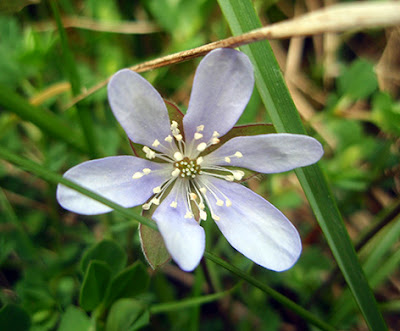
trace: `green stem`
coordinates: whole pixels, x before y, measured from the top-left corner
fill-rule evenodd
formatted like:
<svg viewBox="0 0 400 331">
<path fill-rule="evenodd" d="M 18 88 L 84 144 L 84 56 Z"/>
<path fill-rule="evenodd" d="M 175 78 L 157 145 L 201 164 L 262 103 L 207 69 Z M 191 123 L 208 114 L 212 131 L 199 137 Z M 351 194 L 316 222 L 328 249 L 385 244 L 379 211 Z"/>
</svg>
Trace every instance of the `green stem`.
<svg viewBox="0 0 400 331">
<path fill-rule="evenodd" d="M 225 261 L 212 254 L 208 252 L 205 252 L 205 257 L 215 263 L 221 266 L 237 276 L 258 288 L 268 295 L 288 308 L 303 318 L 310 323 L 318 327 L 322 330 L 332 331 L 336 329 L 335 328 L 321 320 L 311 313 L 286 297 L 239 269 Z"/>
<path fill-rule="evenodd" d="M 80 193 L 85 195 L 110 207 L 123 216 L 129 219 L 134 219 L 138 222 L 150 227 L 155 230 L 158 230 L 155 222 L 144 217 L 111 201 L 67 179 L 32 161 L 21 157 L 0 146 L 0 158 L 10 162 L 47 181 L 55 184 L 59 183 L 75 190 Z"/>
<path fill-rule="evenodd" d="M 232 289 L 225 291 L 209 295 L 187 299 L 185 300 L 181 300 L 177 302 L 172 302 L 153 305 L 150 308 L 150 314 L 157 314 L 189 308 L 204 304 L 218 300 L 227 295 L 237 288 L 233 287 Z"/>
</svg>

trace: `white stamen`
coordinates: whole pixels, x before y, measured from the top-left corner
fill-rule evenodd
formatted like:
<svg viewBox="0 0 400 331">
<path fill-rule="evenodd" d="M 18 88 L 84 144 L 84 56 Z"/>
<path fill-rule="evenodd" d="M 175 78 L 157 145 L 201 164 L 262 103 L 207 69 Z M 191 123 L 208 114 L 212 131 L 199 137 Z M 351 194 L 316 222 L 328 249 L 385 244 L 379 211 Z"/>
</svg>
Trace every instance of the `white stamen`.
<svg viewBox="0 0 400 331">
<path fill-rule="evenodd" d="M 207 190 L 205 187 L 201 187 L 200 190 L 201 193 L 206 194 Z"/>
<path fill-rule="evenodd" d="M 171 124 L 170 128 L 172 129 L 170 130 L 174 130 L 178 128 L 178 123 L 176 121 L 172 121 Z"/>
<path fill-rule="evenodd" d="M 221 141 L 217 138 L 215 137 L 211 139 L 211 144 L 214 145 L 219 143 Z"/>
<path fill-rule="evenodd" d="M 202 211 L 205 207 L 205 206 L 203 202 L 200 202 L 198 205 L 198 206 Z"/>
<path fill-rule="evenodd" d="M 191 200 L 194 201 L 199 197 L 194 193 L 190 193 L 189 195 Z"/>
<path fill-rule="evenodd" d="M 227 181 L 232 182 L 233 182 L 235 178 L 233 178 L 235 177 L 231 175 L 227 175 L 225 178 Z"/>
<path fill-rule="evenodd" d="M 160 200 L 157 198 L 153 198 L 153 200 L 152 198 L 150 202 L 156 205 L 159 205 L 160 204 Z"/>
<path fill-rule="evenodd" d="M 206 220 L 207 218 L 207 214 L 204 210 L 200 210 L 200 219 L 202 220 Z"/>
<path fill-rule="evenodd" d="M 138 179 L 142 177 L 143 177 L 144 174 L 140 172 L 137 172 L 133 174 L 132 178 L 134 179 Z"/>
<path fill-rule="evenodd" d="M 172 142 L 173 140 L 172 136 L 170 135 L 168 135 L 164 140 L 167 142 Z"/>
<path fill-rule="evenodd" d="M 204 129 L 204 125 L 200 125 L 198 126 L 197 126 L 196 130 L 197 128 L 197 132 L 203 131 Z"/>
<path fill-rule="evenodd" d="M 155 139 L 155 140 L 152 145 L 154 147 L 156 147 L 160 145 L 160 143 L 158 139 Z"/>
<path fill-rule="evenodd" d="M 146 175 L 150 173 L 151 173 L 151 169 L 147 168 L 145 168 L 142 170 L 145 175 Z"/>
<path fill-rule="evenodd" d="M 232 160 L 228 157 L 226 157 L 224 158 L 225 162 L 230 163 L 231 161 Z"/>
<path fill-rule="evenodd" d="M 196 132 L 194 135 L 194 139 L 197 140 L 201 139 L 203 136 L 203 134 Z"/>
<path fill-rule="evenodd" d="M 150 203 L 147 203 L 142 205 L 142 209 L 147 210 L 149 210 L 151 205 Z"/>
<path fill-rule="evenodd" d="M 199 144 L 196 149 L 197 149 L 197 151 L 201 152 L 205 150 L 207 148 L 207 144 L 204 142 L 203 142 Z"/>
<path fill-rule="evenodd" d="M 227 207 L 230 207 L 232 204 L 232 202 L 228 199 L 226 199 L 225 203 Z"/>
<path fill-rule="evenodd" d="M 156 194 L 161 192 L 161 186 L 156 186 L 158 187 L 153 188 L 153 193 Z"/>
<path fill-rule="evenodd" d="M 156 155 L 156 153 L 149 148 L 150 147 L 145 146 L 141 149 L 144 150 L 142 151 L 146 153 L 146 157 L 150 159 L 154 159 Z"/>
<path fill-rule="evenodd" d="M 213 213 L 212 217 L 215 221 L 219 221 L 220 219 L 220 217 L 214 214 Z"/>
<path fill-rule="evenodd" d="M 239 158 L 243 157 L 242 153 L 238 151 L 234 154 L 235 157 Z"/>
<path fill-rule="evenodd" d="M 214 131 L 212 136 L 216 138 L 217 138 L 221 135 L 216 131 Z"/>
<path fill-rule="evenodd" d="M 180 172 L 180 169 L 176 168 L 171 172 L 171 174 L 174 178 L 175 177 L 179 176 Z"/>
<path fill-rule="evenodd" d="M 178 152 L 175 152 L 174 154 L 174 158 L 176 161 L 180 161 L 184 158 L 183 157 L 182 153 Z"/>
<path fill-rule="evenodd" d="M 218 199 L 216 203 L 217 206 L 223 206 L 224 204 L 224 202 L 222 200 Z"/>
<path fill-rule="evenodd" d="M 192 212 L 188 211 L 187 211 L 184 217 L 184 218 L 188 219 L 193 217 L 193 216 Z"/>
<path fill-rule="evenodd" d="M 243 171 L 239 170 L 234 170 L 236 171 L 232 171 L 232 173 L 234 177 L 234 179 L 239 180 L 241 180 L 245 174 Z"/>
<path fill-rule="evenodd" d="M 183 137 L 181 134 L 177 134 L 173 136 L 175 137 L 175 138 L 178 142 L 182 141 Z"/>
<path fill-rule="evenodd" d="M 177 201 L 173 201 L 172 203 L 171 201 L 170 207 L 175 208 L 177 208 Z"/>
<path fill-rule="evenodd" d="M 203 161 L 204 160 L 203 157 L 198 157 L 196 160 L 197 165 L 200 165 Z"/>
</svg>

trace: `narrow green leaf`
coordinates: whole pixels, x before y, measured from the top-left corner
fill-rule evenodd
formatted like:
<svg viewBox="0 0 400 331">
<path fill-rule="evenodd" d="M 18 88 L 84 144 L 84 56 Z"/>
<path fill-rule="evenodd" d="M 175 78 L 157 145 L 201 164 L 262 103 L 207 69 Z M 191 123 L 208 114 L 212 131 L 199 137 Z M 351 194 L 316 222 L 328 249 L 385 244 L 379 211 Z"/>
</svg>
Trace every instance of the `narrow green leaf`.
<svg viewBox="0 0 400 331">
<path fill-rule="evenodd" d="M 91 324 L 89 317 L 81 310 L 74 306 L 69 306 L 65 312 L 62 316 L 61 321 L 59 327 L 56 331 L 89 331 Z"/>
<path fill-rule="evenodd" d="M 109 266 L 105 262 L 93 260 L 86 271 L 83 282 L 81 287 L 79 301 L 81 307 L 87 311 L 91 311 L 95 309 L 100 304 L 103 299 L 107 289 L 110 279 L 111 275 L 111 271 Z"/>
<path fill-rule="evenodd" d="M 103 240 L 90 248 L 85 252 L 81 260 L 81 271 L 85 272 L 91 260 L 103 261 L 109 266 L 113 274 L 117 273 L 122 270 L 125 266 L 127 261 L 127 256 L 123 249 L 119 245 L 113 241 L 109 240 Z"/>
<path fill-rule="evenodd" d="M 61 184 L 71 188 L 85 195 L 110 207 L 131 221 L 133 219 L 152 228 L 152 229 L 157 230 L 155 222 L 144 217 L 109 200 L 77 184 L 64 178 L 60 175 L 55 173 L 35 162 L 21 157 L 1 146 L 0 147 L 0 158 L 1 158 L 14 164 L 53 184 Z"/>
<path fill-rule="evenodd" d="M 3 307 L 0 311 L 0 330 L 4 330 L 23 331 L 29 330 L 31 322 L 28 314 L 25 310 L 18 306 L 13 304 L 10 304 Z"/>
<path fill-rule="evenodd" d="M 104 301 L 104 307 L 107 308 L 116 300 L 122 298 L 129 298 L 133 297 L 146 290 L 150 279 L 148 274 L 145 268 L 142 263 L 139 261 L 136 263 L 120 272 L 120 273 L 113 278 L 107 291 Z"/>
<path fill-rule="evenodd" d="M 67 123 L 52 113 L 42 108 L 33 106 L 22 97 L 17 94 L 4 85 L 0 85 L 0 104 L 4 109 L 14 113 L 22 119 L 33 123 L 45 133 L 51 136 L 59 139 L 67 143 L 81 151 L 87 152 L 87 148 L 81 143 L 82 136 Z"/>
<path fill-rule="evenodd" d="M 308 167 L 297 169 L 296 173 L 316 217 L 336 260 L 354 296 L 365 319 L 370 328 L 376 330 L 386 330 L 387 327 L 378 308 L 376 301 L 363 272 L 337 206 L 333 195 L 321 170 L 317 164 Z M 248 55 L 254 66 L 256 82 L 260 95 L 277 131 L 282 132 L 301 134 L 306 133 L 296 108 L 285 84 L 282 74 L 269 44 L 265 41 L 255 43 L 241 47 L 242 51 Z M 262 26 L 250 0 L 218 0 L 220 7 L 235 36 Z"/>
<path fill-rule="evenodd" d="M 334 328 L 311 313 L 294 302 L 268 286 L 254 278 L 245 272 L 239 269 L 225 261 L 210 253 L 206 251 L 204 256 L 208 259 L 226 269 L 261 290 L 274 299 L 293 311 L 300 316 L 306 320 L 310 323 L 318 327 L 322 330 L 329 330 L 331 331 L 336 330 Z"/>
<path fill-rule="evenodd" d="M 75 96 L 81 93 L 81 83 L 76 64 L 69 46 L 67 37 L 61 18 L 58 8 L 57 1 L 51 0 L 50 3 L 57 26 L 60 37 L 61 44 L 62 50 L 63 61 L 65 65 L 65 69 L 71 85 L 73 95 Z M 98 156 L 98 150 L 94 132 L 93 123 L 91 116 L 87 109 L 82 109 L 78 109 L 78 114 L 80 122 L 86 141 L 91 156 L 94 157 Z"/>
<path fill-rule="evenodd" d="M 233 288 L 229 290 L 208 295 L 205 295 L 193 298 L 178 301 L 162 303 L 153 305 L 150 308 L 150 312 L 153 314 L 158 314 L 173 311 L 180 311 L 180 310 L 194 307 L 202 305 L 211 302 L 221 299 L 237 288 L 233 286 Z"/>
<path fill-rule="evenodd" d="M 138 301 L 133 299 L 120 299 L 113 304 L 108 315 L 105 330 L 108 331 L 131 331 L 136 330 L 148 324 L 149 322 L 149 314 L 144 305 Z"/>
</svg>

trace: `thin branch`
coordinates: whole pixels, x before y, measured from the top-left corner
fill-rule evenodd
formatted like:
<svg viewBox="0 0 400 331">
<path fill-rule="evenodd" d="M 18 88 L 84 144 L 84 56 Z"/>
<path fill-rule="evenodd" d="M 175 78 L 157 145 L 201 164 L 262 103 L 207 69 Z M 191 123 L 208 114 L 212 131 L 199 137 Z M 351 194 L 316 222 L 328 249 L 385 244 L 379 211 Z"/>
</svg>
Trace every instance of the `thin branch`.
<svg viewBox="0 0 400 331">
<path fill-rule="evenodd" d="M 217 48 L 234 48 L 262 40 L 281 39 L 295 37 L 306 36 L 331 32 L 342 32 L 350 30 L 358 30 L 377 27 L 386 27 L 400 24 L 400 2 L 391 1 L 387 2 L 344 4 L 336 5 L 312 12 L 299 17 L 274 24 L 240 35 L 221 40 L 188 50 L 179 52 L 149 61 L 130 67 L 131 70 L 138 72 L 143 72 L 189 60 L 205 55 L 209 52 Z M 106 85 L 110 78 L 108 78 L 92 87 L 72 100 L 68 107 L 70 107 L 98 90 Z"/>
<path fill-rule="evenodd" d="M 160 31 L 160 28 L 156 25 L 152 23 L 144 21 L 124 22 L 107 22 L 95 20 L 87 17 L 62 17 L 62 23 L 65 28 L 75 28 L 103 32 L 125 34 L 146 34 L 158 32 Z M 52 21 L 45 21 L 34 24 L 35 31 L 50 31 L 56 29 L 56 24 Z"/>
</svg>

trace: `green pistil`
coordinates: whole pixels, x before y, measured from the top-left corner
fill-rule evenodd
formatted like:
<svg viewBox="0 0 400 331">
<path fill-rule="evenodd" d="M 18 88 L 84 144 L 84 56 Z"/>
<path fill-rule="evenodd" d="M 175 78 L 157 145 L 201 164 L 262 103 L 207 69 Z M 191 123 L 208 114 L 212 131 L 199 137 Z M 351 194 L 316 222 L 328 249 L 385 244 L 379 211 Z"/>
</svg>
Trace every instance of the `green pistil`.
<svg viewBox="0 0 400 331">
<path fill-rule="evenodd" d="M 200 165 L 197 164 L 195 160 L 190 160 L 189 158 L 185 157 L 185 158 L 178 162 L 173 163 L 175 167 L 176 168 L 180 170 L 180 175 L 178 175 L 182 178 L 195 178 L 197 174 L 198 175 L 202 173 Z"/>
</svg>

